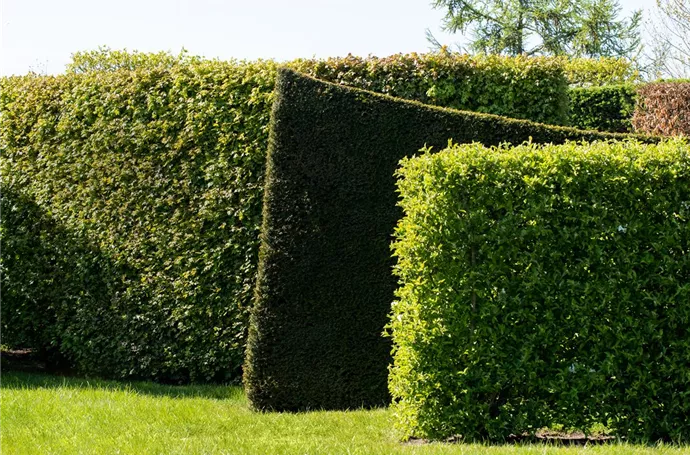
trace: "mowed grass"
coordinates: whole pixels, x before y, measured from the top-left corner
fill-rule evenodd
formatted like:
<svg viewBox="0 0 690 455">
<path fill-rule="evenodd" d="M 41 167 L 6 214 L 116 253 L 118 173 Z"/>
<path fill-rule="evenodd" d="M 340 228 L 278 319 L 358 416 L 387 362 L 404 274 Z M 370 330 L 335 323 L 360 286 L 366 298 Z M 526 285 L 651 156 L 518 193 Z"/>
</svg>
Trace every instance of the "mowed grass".
<svg viewBox="0 0 690 455">
<path fill-rule="evenodd" d="M 507 445 L 497 446 L 439 443 L 420 445 L 406 445 L 398 442 L 392 429 L 392 413 L 386 409 L 343 412 L 314 412 L 298 414 L 257 413 L 250 410 L 241 388 L 217 386 L 165 386 L 149 383 L 129 383 L 71 378 L 3 371 L 1 391 L 0 438 L 1 454 L 303 454 L 485 454 L 500 455 L 555 454 L 564 455 L 587 454 L 671 454 L 690 453 L 690 448 L 666 446 L 636 446 L 621 444 L 586 447 L 558 447 L 547 445 Z"/>
</svg>

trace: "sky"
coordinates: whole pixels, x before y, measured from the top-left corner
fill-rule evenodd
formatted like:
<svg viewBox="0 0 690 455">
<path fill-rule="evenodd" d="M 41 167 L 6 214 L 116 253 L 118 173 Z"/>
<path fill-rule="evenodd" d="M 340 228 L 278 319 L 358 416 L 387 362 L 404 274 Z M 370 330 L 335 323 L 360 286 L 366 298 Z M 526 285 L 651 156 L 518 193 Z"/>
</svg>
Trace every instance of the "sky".
<svg viewBox="0 0 690 455">
<path fill-rule="evenodd" d="M 192 55 L 223 59 L 272 59 L 283 61 L 301 57 L 316 57 L 343 56 L 348 54 L 385 56 L 397 53 L 426 52 L 430 48 L 424 32 L 428 28 L 442 44 L 462 43 L 462 36 L 448 34 L 441 30 L 443 11 L 433 9 L 429 0 L 266 0 L 260 1 L 246 0 L 0 0 L 0 75 L 24 74 L 30 71 L 48 74 L 62 73 L 73 52 L 93 50 L 101 46 L 147 52 L 169 51 L 176 54 L 185 49 Z M 624 12 L 653 7 L 655 0 L 619 0 Z"/>
</svg>

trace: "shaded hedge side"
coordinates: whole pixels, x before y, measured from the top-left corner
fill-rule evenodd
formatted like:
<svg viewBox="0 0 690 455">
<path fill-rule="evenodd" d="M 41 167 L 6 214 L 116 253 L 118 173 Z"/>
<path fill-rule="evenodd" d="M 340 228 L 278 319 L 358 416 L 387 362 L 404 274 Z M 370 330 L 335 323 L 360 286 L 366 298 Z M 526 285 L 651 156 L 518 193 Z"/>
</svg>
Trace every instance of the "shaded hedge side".
<svg viewBox="0 0 690 455">
<path fill-rule="evenodd" d="M 599 87 L 575 88 L 569 90 L 570 106 L 570 126 L 582 129 L 591 129 L 602 131 L 625 133 L 632 131 L 632 119 L 636 106 L 637 98 L 636 85 L 614 85 Z"/>
<path fill-rule="evenodd" d="M 477 144 L 453 146 L 439 153 L 403 161 L 398 187 L 405 216 L 397 225 L 394 251 L 398 259 L 395 272 L 401 283 L 390 320 L 395 346 L 395 364 L 389 377 L 397 426 L 404 436 L 440 439 L 460 434 L 467 440 L 497 441 L 557 424 L 587 432 L 596 424 L 629 441 L 688 443 L 690 436 L 690 146 L 686 141 L 645 145 L 633 141 L 608 144 L 546 146 L 528 145 L 490 149 Z"/>
<path fill-rule="evenodd" d="M 90 256 L 88 251 L 74 246 L 82 244 L 59 227 L 52 218 L 33 201 L 2 181 L 0 185 L 0 211 L 3 221 L 0 225 L 0 272 L 2 276 L 2 298 L 3 302 L 2 323 L 2 345 L 13 347 L 37 347 L 43 351 L 44 357 L 53 357 L 60 351 L 58 314 L 63 315 L 84 302 L 84 280 L 82 274 L 85 268 L 82 259 Z"/>
<path fill-rule="evenodd" d="M 566 139 L 595 140 L 626 136 L 549 126 L 526 121 L 439 108 L 322 82 L 283 68 L 278 76 L 269 145 L 260 258 L 256 303 L 252 310 L 244 381 L 253 408 L 267 410 L 340 409 L 382 405 L 388 403 L 387 378 L 391 345 L 382 335 L 396 283 L 389 243 L 401 213 L 396 201 L 394 172 L 400 159 L 415 154 L 422 146 L 444 147 L 450 139 L 460 143 L 476 141 L 490 145 L 506 142 L 520 143 L 524 141 L 563 143 Z"/>
</svg>

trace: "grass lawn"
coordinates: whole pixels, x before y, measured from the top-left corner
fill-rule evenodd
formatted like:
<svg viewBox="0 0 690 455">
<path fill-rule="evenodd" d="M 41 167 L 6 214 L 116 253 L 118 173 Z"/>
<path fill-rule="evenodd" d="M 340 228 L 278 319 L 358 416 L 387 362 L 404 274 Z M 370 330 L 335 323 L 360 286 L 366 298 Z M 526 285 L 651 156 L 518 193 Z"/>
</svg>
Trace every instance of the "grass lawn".
<svg viewBox="0 0 690 455">
<path fill-rule="evenodd" d="M 315 412 L 299 414 L 257 413 L 250 411 L 240 387 L 200 386 L 163 386 L 150 383 L 123 383 L 111 381 L 90 380 L 14 372 L 3 372 L 1 389 L 0 440 L 2 454 L 338 454 L 483 454 L 501 455 L 554 454 L 564 455 L 587 454 L 673 454 L 690 453 L 689 447 L 651 447 L 616 444 L 586 447 L 558 447 L 547 445 L 513 445 L 493 446 L 458 444 L 403 445 L 397 442 L 392 430 L 392 413 L 387 410 L 340 412 Z"/>
</svg>

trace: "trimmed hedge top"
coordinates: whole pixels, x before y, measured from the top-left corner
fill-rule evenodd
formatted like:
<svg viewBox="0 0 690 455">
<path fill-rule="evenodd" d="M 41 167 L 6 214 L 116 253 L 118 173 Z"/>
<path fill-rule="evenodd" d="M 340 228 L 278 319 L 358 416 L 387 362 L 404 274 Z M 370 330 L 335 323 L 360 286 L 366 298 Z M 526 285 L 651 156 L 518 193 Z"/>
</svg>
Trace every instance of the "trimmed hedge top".
<svg viewBox="0 0 690 455">
<path fill-rule="evenodd" d="M 421 54 L 397 54 L 381 58 L 373 56 L 361 57 L 351 55 L 325 59 L 299 59 L 286 63 L 288 67 L 322 80 L 431 104 L 458 109 L 489 113 L 553 124 L 567 124 L 567 75 L 577 75 L 578 80 L 611 80 L 613 64 L 619 61 L 578 59 L 571 61 L 566 59 L 541 57 L 482 55 L 473 56 L 447 52 Z M 147 54 L 102 50 L 76 53 L 73 57 L 74 61 L 69 67 L 69 72 L 110 71 L 148 67 L 168 67 L 181 64 L 193 64 L 201 59 L 183 54 L 176 56 L 164 53 Z"/>
<path fill-rule="evenodd" d="M 567 80 L 564 71 L 565 63 L 559 59 L 540 57 L 485 55 L 474 56 L 444 52 L 424 54 L 399 54 L 383 58 L 370 56 L 366 58 L 349 55 L 343 58 L 330 58 L 326 60 L 298 60 L 287 65 L 291 68 L 319 79 L 429 104 L 476 112 L 482 112 L 545 123 L 562 125 L 567 124 L 568 116 Z"/>
<path fill-rule="evenodd" d="M 382 337 L 396 282 L 391 272 L 390 239 L 401 213 L 396 204 L 394 172 L 400 159 L 415 154 L 422 146 L 444 147 L 449 140 L 490 144 L 528 141 L 561 143 L 568 139 L 591 140 L 629 137 L 539 124 L 523 120 L 445 109 L 327 83 L 284 69 L 279 72 L 270 136 L 259 271 L 255 305 L 252 312 L 245 369 L 245 383 L 252 406 L 258 409 L 287 410 L 353 408 L 386 404 L 389 399 L 386 383 L 390 358 L 390 342 Z"/>
<path fill-rule="evenodd" d="M 639 71 L 635 69 L 632 62 L 624 58 L 605 57 L 601 57 L 597 59 L 579 58 L 555 57 L 561 61 L 569 84 L 579 87 L 588 86 L 599 86 L 628 84 L 641 82 L 641 77 Z"/>
<path fill-rule="evenodd" d="M 690 250 L 690 143 L 679 141 L 652 145 L 630 142 L 488 148 L 478 144 L 453 146 L 442 152 L 403 161 L 398 187 L 405 216 L 397 227 L 394 251 L 399 260 L 395 270 L 401 284 L 390 321 L 395 345 L 395 363 L 390 380 L 398 427 L 405 437 L 443 438 L 460 434 L 467 440 L 498 440 L 556 424 L 585 431 L 600 423 L 627 440 L 687 442 L 690 434 Z"/>
</svg>

